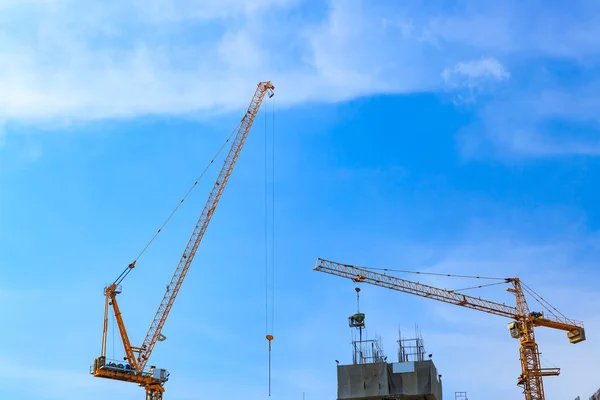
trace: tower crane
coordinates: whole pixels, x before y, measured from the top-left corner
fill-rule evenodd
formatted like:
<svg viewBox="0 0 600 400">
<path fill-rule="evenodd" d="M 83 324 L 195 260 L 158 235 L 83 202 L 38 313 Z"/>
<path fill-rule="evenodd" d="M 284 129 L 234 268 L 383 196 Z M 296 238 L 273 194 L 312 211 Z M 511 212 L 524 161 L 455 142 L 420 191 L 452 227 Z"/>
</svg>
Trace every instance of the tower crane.
<svg viewBox="0 0 600 400">
<path fill-rule="evenodd" d="M 165 293 L 143 342 L 139 347 L 132 346 L 129 338 L 117 300 L 117 295 L 121 293 L 121 283 L 134 267 L 136 262 L 131 263 L 113 283 L 105 288 L 104 320 L 101 353 L 94 361 L 91 373 L 97 377 L 136 383 L 146 390 L 146 400 L 161 400 L 165 390 L 163 386 L 170 376 L 166 369 L 159 369 L 152 366 L 147 370 L 145 368 L 157 341 L 162 341 L 166 338 L 161 332 L 173 304 L 206 230 L 221 197 L 263 100 L 265 95 L 272 97 L 274 93 L 274 87 L 269 80 L 259 84 L 248 108 L 239 125 L 238 129 L 222 167 L 202 212 L 197 222 L 173 276 L 166 288 Z M 107 360 L 106 352 L 109 306 L 112 307 L 125 353 L 126 364 Z"/>
<path fill-rule="evenodd" d="M 333 262 L 319 258 L 314 270 L 350 279 L 356 283 L 366 283 L 448 303 L 509 318 L 515 321 L 509 322 L 509 330 L 512 337 L 520 340 L 520 359 L 522 372 L 517 383 L 523 389 L 526 400 L 545 400 L 542 377 L 559 375 L 561 369 L 555 368 L 542 368 L 540 362 L 540 355 L 534 335 L 534 327 L 542 326 L 566 331 L 569 342 L 575 344 L 585 340 L 585 331 L 582 322 L 554 316 L 544 316 L 544 312 L 531 312 L 527 304 L 522 287 L 522 283 L 519 278 L 506 278 L 504 283 L 511 284 L 506 290 L 516 296 L 516 307 L 511 306 L 466 295 L 451 290 L 443 289 L 371 271 L 365 268 Z"/>
</svg>

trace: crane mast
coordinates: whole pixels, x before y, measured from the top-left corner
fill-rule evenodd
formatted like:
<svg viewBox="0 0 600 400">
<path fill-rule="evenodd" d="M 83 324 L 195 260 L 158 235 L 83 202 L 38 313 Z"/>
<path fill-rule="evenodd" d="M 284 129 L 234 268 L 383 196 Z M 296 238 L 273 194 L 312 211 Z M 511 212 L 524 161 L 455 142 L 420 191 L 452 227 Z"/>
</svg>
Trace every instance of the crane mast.
<svg viewBox="0 0 600 400">
<path fill-rule="evenodd" d="M 135 260 L 117 279 L 114 283 L 105 288 L 105 310 L 101 354 L 94 362 L 92 374 L 97 377 L 134 382 L 145 388 L 147 400 L 160 400 L 164 391 L 163 385 L 168 379 L 169 373 L 165 370 L 151 367 L 149 371 L 145 371 L 146 365 L 157 342 L 166 338 L 160 333 L 162 329 L 206 230 L 225 188 L 251 128 L 265 95 L 273 96 L 274 86 L 269 81 L 259 83 L 255 93 L 237 131 L 219 174 L 209 195 L 208 199 L 196 224 L 175 271 L 166 289 L 165 293 L 143 342 L 141 346 L 137 347 L 132 346 L 127 333 L 116 297 L 121 291 L 120 283 L 135 266 Z M 108 327 L 108 316 L 109 306 L 112 306 L 125 352 L 127 364 L 106 361 L 106 342 Z"/>
<path fill-rule="evenodd" d="M 540 355 L 534 334 L 534 326 L 544 326 L 565 331 L 570 342 L 575 344 L 585 340 L 585 331 L 581 322 L 553 316 L 544 317 L 542 313 L 530 312 L 522 288 L 520 278 L 505 278 L 506 283 L 510 283 L 514 287 L 505 289 L 516 296 L 516 307 L 466 295 L 450 290 L 435 287 L 375 272 L 355 266 L 333 262 L 319 258 L 313 270 L 349 279 L 356 283 L 366 283 L 448 303 L 509 318 L 515 320 L 509 324 L 511 336 L 520 340 L 520 357 L 522 373 L 519 377 L 517 384 L 523 389 L 526 400 L 545 400 L 542 377 L 559 375 L 559 368 L 541 368 Z"/>
</svg>

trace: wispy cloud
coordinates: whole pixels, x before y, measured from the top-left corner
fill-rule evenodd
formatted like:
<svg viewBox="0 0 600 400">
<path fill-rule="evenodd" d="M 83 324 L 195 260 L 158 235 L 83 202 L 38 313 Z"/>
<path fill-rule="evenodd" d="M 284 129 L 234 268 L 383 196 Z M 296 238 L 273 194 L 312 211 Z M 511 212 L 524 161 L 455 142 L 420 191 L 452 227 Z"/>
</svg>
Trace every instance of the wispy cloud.
<svg viewBox="0 0 600 400">
<path fill-rule="evenodd" d="M 482 59 L 458 62 L 453 67 L 445 68 L 441 75 L 446 85 L 453 93 L 457 102 L 471 103 L 476 101 L 476 97 L 480 93 L 488 91 L 492 85 L 498 82 L 509 79 L 510 74 L 500 62 L 494 58 L 487 57 Z"/>
<path fill-rule="evenodd" d="M 463 153 L 469 156 L 488 156 L 490 152 L 503 157 L 540 157 L 574 155 L 585 156 L 594 156 L 600 154 L 600 119 L 595 111 L 600 105 L 600 98 L 597 94 L 600 87 L 597 80 L 584 79 L 581 83 L 566 85 L 557 83 L 555 79 L 551 79 L 546 85 L 537 92 L 530 90 L 509 92 L 490 100 L 480 109 L 477 121 L 470 126 L 464 128 L 458 137 Z"/>
<path fill-rule="evenodd" d="M 573 58 L 584 60 L 596 59 L 600 46 L 594 38 L 600 33 L 600 17 L 598 13 L 599 5 L 592 1 L 581 1 L 569 4 L 556 4 L 549 5 L 545 2 L 537 0 L 524 5 L 516 0 L 491 3 L 468 0 L 428 20 L 428 29 L 432 37 L 441 42 L 460 44 L 500 54 L 511 54 L 527 57 L 523 52 L 538 56 Z M 537 23 L 531 23 L 533 17 Z"/>
<path fill-rule="evenodd" d="M 491 4 L 468 1 L 460 7 L 429 22 L 429 30 L 433 38 L 442 45 L 453 44 L 459 49 L 477 50 L 508 62 L 511 67 L 510 84 L 503 85 L 502 91 L 487 98 L 481 105 L 477 122 L 463 131 L 458 137 L 464 154 L 469 157 L 552 157 L 570 155 L 598 155 L 600 148 L 600 127 L 597 123 L 597 114 L 589 106 L 598 102 L 597 80 L 600 57 L 600 46 L 594 38 L 600 34 L 600 6 L 593 2 L 579 2 L 575 4 L 544 7 L 537 1 L 522 7 L 511 1 Z M 471 96 L 456 92 L 459 100 L 472 101 Z M 509 77 L 496 67 L 496 77 Z M 529 23 L 533 19 L 537 20 L 535 24 Z"/>
<path fill-rule="evenodd" d="M 362 1 L 343 2 L 334 0 L 327 6 L 318 7 L 293 0 L 257 0 L 242 2 L 238 0 L 199 2 L 189 0 L 172 4 L 160 1 L 140 2 L 134 0 L 82 7 L 78 2 L 56 0 L 50 2 L 8 3 L 1 25 L 8 34 L 0 37 L 0 82 L 4 89 L 0 95 L 3 116 L 10 118 L 83 118 L 126 117 L 144 114 L 185 114 L 201 110 L 229 109 L 240 107 L 247 102 L 246 88 L 263 79 L 272 79 L 280 89 L 279 100 L 288 103 L 311 101 L 338 101 L 364 95 L 432 90 L 440 84 L 441 56 L 450 49 L 439 48 L 424 40 L 424 21 L 420 10 L 403 10 L 382 2 L 375 8 Z M 29 29 L 23 30 L 20 22 L 26 18 Z"/>
<path fill-rule="evenodd" d="M 454 79 L 466 79 L 470 81 L 472 80 L 491 79 L 499 81 L 502 80 L 507 79 L 511 76 L 505 69 L 496 59 L 490 57 L 458 63 L 452 68 L 447 68 L 442 72 L 442 76 L 446 82 L 450 82 Z"/>
<path fill-rule="evenodd" d="M 481 120 L 476 137 L 467 141 L 470 152 L 481 153 L 479 142 L 517 154 L 552 156 L 567 154 L 598 154 L 597 147 L 566 138 L 557 145 L 545 124 L 525 118 L 505 118 L 493 116 L 517 112 L 524 117 L 546 111 L 548 117 L 561 116 L 572 86 L 555 88 L 555 101 L 536 102 L 547 90 L 548 80 L 532 79 L 530 75 L 539 76 L 541 71 L 559 81 L 565 73 L 549 61 L 558 59 L 573 66 L 571 74 L 577 75 L 600 64 L 599 30 L 600 6 L 593 2 L 570 3 L 568 12 L 561 6 L 535 2 L 524 6 L 515 1 L 498 3 L 462 2 L 451 10 L 442 8 L 426 9 L 416 2 L 397 3 L 334 0 L 320 5 L 298 0 L 266 0 L 184 1 L 173 3 L 156 0 L 145 2 L 134 0 L 88 4 L 67 0 L 17 2 L 3 0 L 0 41 L 0 118 L 33 121 L 53 119 L 68 120 L 131 117 L 150 114 L 187 115 L 203 111 L 218 111 L 242 108 L 247 102 L 247 93 L 259 80 L 270 79 L 277 85 L 279 103 L 293 104 L 318 101 L 339 101 L 376 94 L 451 91 L 454 99 L 472 103 L 483 90 L 487 98 L 476 105 Z M 587 91 L 587 105 L 577 111 L 581 117 L 594 118 L 598 91 Z M 488 90 L 493 83 L 502 83 L 501 96 Z M 515 112 L 514 102 L 521 106 Z"/>
</svg>

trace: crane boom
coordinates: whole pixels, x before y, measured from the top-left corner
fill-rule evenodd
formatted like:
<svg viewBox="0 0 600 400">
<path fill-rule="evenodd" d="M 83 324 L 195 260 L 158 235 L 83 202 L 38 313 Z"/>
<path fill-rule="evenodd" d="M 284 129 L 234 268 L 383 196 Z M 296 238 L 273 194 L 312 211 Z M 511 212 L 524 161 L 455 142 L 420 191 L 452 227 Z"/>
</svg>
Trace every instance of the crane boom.
<svg viewBox="0 0 600 400">
<path fill-rule="evenodd" d="M 439 288 L 378 273 L 350 265 L 342 264 L 326 260 L 319 258 L 315 267 L 315 270 L 347 278 L 357 282 L 363 282 L 395 290 L 428 298 L 487 312 L 498 315 L 511 318 L 516 314 L 516 308 L 506 305 L 465 295 L 448 290 Z"/>
<path fill-rule="evenodd" d="M 462 294 L 451 290 L 443 289 L 371 271 L 363 268 L 331 261 L 319 258 L 314 270 L 351 279 L 355 282 L 363 282 L 391 289 L 469 308 L 517 320 L 521 314 L 516 307 Z M 582 322 L 553 317 L 536 317 L 533 323 L 537 326 L 544 326 L 567 331 L 583 327 Z M 506 283 L 512 283 L 519 278 L 506 278 Z"/>
<path fill-rule="evenodd" d="M 326 260 L 319 258 L 315 266 L 314 270 L 350 279 L 354 282 L 359 283 L 363 282 L 419 296 L 465 307 L 513 319 L 516 321 L 509 324 L 509 329 L 512 337 L 520 340 L 520 356 L 522 373 L 516 383 L 522 388 L 526 400 L 544 400 L 542 377 L 559 375 L 559 368 L 542 368 L 540 364 L 540 355 L 534 334 L 534 327 L 541 326 L 567 331 L 567 337 L 571 343 L 578 343 L 585 340 L 585 332 L 582 322 L 554 316 L 544 317 L 543 313 L 530 312 L 521 285 L 519 278 L 505 278 L 506 283 L 511 283 L 514 287 L 506 289 L 516 296 L 516 307 L 509 306 L 495 302 L 461 294 L 454 291 L 435 287 L 382 274 L 358 267 Z"/>
<path fill-rule="evenodd" d="M 258 86 L 247 111 L 242 120 L 220 172 L 211 191 L 207 201 L 194 229 L 171 280 L 166 289 L 165 293 L 150 327 L 144 340 L 138 358 L 138 364 L 142 370 L 145 366 L 159 337 L 160 333 L 193 259 L 218 203 L 226 186 L 264 97 L 267 91 L 272 91 L 275 87 L 269 82 L 260 82 Z"/>
<path fill-rule="evenodd" d="M 222 167 L 173 275 L 166 289 L 165 293 L 141 347 L 132 346 L 127 333 L 117 301 L 116 296 L 121 293 L 121 282 L 135 266 L 135 261 L 116 279 L 114 283 L 105 288 L 105 309 L 101 356 L 95 359 L 92 374 L 97 377 L 133 382 L 145 388 L 147 400 L 160 400 L 164 391 L 163 385 L 168 379 L 169 373 L 165 370 L 151 367 L 149 371 L 144 370 L 157 341 L 161 340 L 161 332 L 173 304 L 206 230 L 225 188 L 251 128 L 265 95 L 273 96 L 274 87 L 269 80 L 259 84 L 247 110 L 240 123 Z M 118 362 L 106 362 L 106 340 L 108 328 L 108 313 L 109 305 L 112 307 L 119 330 L 128 364 L 124 365 Z"/>
</svg>

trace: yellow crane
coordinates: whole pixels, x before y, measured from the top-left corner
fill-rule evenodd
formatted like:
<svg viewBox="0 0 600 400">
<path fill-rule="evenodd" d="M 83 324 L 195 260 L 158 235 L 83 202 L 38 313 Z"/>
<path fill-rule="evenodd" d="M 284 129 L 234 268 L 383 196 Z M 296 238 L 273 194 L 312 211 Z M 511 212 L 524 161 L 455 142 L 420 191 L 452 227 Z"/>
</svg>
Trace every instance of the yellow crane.
<svg viewBox="0 0 600 400">
<path fill-rule="evenodd" d="M 358 267 L 326 260 L 319 258 L 314 270 L 350 279 L 356 283 L 366 283 L 448 303 L 513 319 L 509 326 L 511 337 L 520 339 L 520 359 L 522 372 L 518 379 L 517 384 L 523 388 L 526 400 L 545 400 L 542 377 L 559 375 L 559 368 L 542 368 L 540 362 L 540 355 L 534 335 L 534 327 L 542 326 L 566 331 L 569 341 L 574 344 L 585 341 L 585 331 L 582 322 L 555 316 L 544 316 L 544 312 L 530 312 L 519 278 L 507 278 L 503 280 L 513 286 L 505 289 L 516 296 L 516 307 L 511 306 L 466 295 L 451 290 L 443 289 L 371 271 L 363 267 Z"/>
<path fill-rule="evenodd" d="M 168 370 L 151 367 L 147 370 L 145 368 L 157 341 L 161 341 L 165 339 L 161 332 L 173 304 L 205 232 L 228 181 L 265 95 L 272 97 L 274 93 L 274 86 L 268 81 L 259 83 L 246 114 L 242 119 L 223 165 L 171 280 L 167 286 L 165 293 L 145 338 L 141 346 L 137 347 L 132 346 L 117 302 L 117 295 L 121 293 L 121 284 L 123 280 L 136 265 L 134 260 L 113 283 L 105 288 L 104 320 L 101 353 L 99 357 L 95 359 L 92 369 L 92 374 L 97 377 L 136 383 L 145 388 L 147 400 L 160 400 L 164 391 L 163 385 L 169 378 Z M 107 360 L 106 352 L 109 306 L 112 307 L 124 348 L 126 364 Z"/>
</svg>

